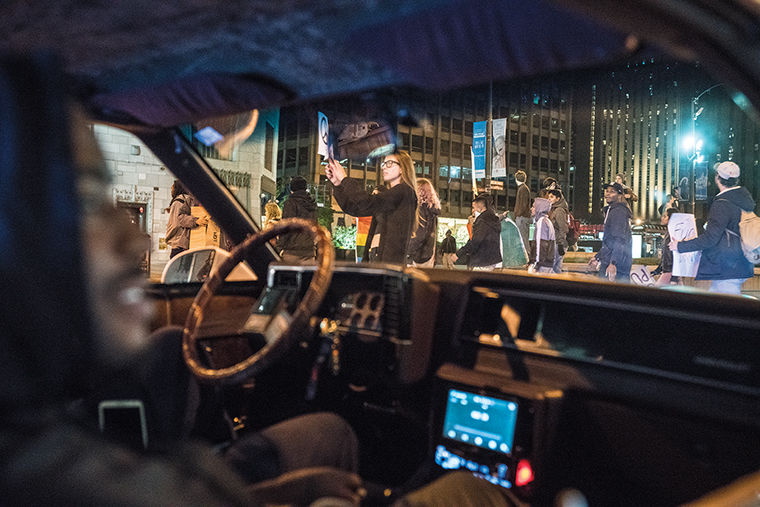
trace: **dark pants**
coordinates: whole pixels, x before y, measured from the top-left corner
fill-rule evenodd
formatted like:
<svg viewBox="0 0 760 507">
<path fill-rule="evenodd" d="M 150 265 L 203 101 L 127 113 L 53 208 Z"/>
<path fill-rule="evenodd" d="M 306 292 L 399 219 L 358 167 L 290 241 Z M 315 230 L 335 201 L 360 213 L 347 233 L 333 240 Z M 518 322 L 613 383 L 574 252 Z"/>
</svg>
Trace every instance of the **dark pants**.
<svg viewBox="0 0 760 507">
<path fill-rule="evenodd" d="M 181 247 L 175 247 L 174 249 L 173 247 L 170 253 L 170 259 L 182 252 L 186 250 L 185 248 Z"/>
<path fill-rule="evenodd" d="M 340 417 L 331 413 L 315 413 L 292 418 L 266 428 L 256 433 L 233 442 L 223 457 L 249 484 L 273 478 L 281 474 L 299 469 L 315 467 L 332 467 L 347 471 L 356 472 L 358 468 L 358 441 L 351 427 Z"/>
</svg>

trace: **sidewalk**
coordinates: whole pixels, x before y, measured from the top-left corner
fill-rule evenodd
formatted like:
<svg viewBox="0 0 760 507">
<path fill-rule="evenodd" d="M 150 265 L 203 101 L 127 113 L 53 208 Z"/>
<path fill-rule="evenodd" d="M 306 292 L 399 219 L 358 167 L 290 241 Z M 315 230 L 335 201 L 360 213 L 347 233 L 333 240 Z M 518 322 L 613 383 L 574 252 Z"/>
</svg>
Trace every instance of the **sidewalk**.
<svg viewBox="0 0 760 507">
<path fill-rule="evenodd" d="M 569 252 L 563 265 L 563 270 L 570 273 L 588 275 L 587 271 L 587 264 L 593 253 L 579 252 Z M 754 277 L 746 281 L 742 287 L 742 293 L 748 295 L 760 298 L 760 266 L 755 266 L 754 271 Z M 710 285 L 711 281 L 698 281 L 693 278 L 682 277 L 684 285 L 695 287 L 707 291 Z M 655 270 L 656 264 L 647 266 L 651 270 Z M 633 264 L 642 264 L 645 262 L 638 262 L 634 259 Z M 590 276 L 597 276 L 592 274 Z"/>
</svg>

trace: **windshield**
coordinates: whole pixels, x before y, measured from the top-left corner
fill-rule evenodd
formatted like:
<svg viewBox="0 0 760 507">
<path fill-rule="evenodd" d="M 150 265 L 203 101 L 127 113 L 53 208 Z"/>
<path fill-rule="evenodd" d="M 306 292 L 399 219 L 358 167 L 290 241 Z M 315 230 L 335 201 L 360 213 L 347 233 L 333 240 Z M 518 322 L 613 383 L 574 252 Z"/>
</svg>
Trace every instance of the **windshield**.
<svg viewBox="0 0 760 507">
<path fill-rule="evenodd" d="M 393 149 L 409 152 L 416 180 L 429 182 L 440 208 L 428 265 L 443 269 L 477 269 L 481 252 L 472 248 L 474 235 L 482 229 L 474 201 L 480 197 L 500 221 L 496 231 L 499 260 L 489 263 L 498 270 L 652 286 L 681 290 L 710 290 L 716 277 L 739 280 L 744 295 L 758 295 L 760 287 L 750 265 L 723 270 L 721 264 L 740 262 L 730 244 L 736 208 L 753 208 L 758 196 L 759 143 L 755 122 L 738 105 L 742 100 L 730 87 L 708 76 L 699 65 L 650 56 L 607 67 L 440 92 L 401 88 L 202 121 L 179 127 L 251 216 L 264 227 L 282 217 L 282 209 L 294 191 L 290 184 L 296 176 L 305 179 L 305 191 L 314 203 L 316 219 L 331 231 L 339 260 L 358 262 L 371 259 L 371 216 L 362 217 L 335 198 L 326 163 L 332 156 L 367 195 L 387 187 L 381 163 Z M 114 172 L 114 199 L 152 239 L 152 250 L 146 254 L 146 273 L 156 280 L 176 244 L 167 234 L 173 200 L 173 175 L 135 138 L 105 126 L 94 126 L 106 159 Z M 720 191 L 732 217 L 717 217 L 725 231 L 712 249 L 671 252 L 671 240 L 705 235 L 715 197 Z M 222 224 L 217 224 L 219 235 L 193 233 L 194 243 L 226 248 Z M 716 179 L 720 163 L 735 162 L 739 178 Z M 188 202 L 192 214 L 203 215 L 201 202 Z M 448 235 L 455 243 L 444 247 Z"/>
</svg>

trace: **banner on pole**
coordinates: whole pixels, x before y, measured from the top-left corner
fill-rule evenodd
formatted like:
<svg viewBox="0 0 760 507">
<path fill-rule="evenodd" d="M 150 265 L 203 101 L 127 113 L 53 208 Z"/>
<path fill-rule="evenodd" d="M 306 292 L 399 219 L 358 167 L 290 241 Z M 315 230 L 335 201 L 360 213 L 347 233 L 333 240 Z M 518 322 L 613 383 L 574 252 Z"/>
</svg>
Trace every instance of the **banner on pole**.
<svg viewBox="0 0 760 507">
<path fill-rule="evenodd" d="M 472 148 L 473 156 L 473 178 L 485 178 L 486 137 L 487 120 L 473 123 L 473 144 Z"/>
<path fill-rule="evenodd" d="M 491 178 L 506 177 L 507 154 L 506 151 L 507 144 L 506 139 L 506 117 L 499 119 L 494 119 L 492 123 L 492 151 Z"/>
<path fill-rule="evenodd" d="M 476 181 L 475 170 L 471 171 L 472 183 L 472 187 L 474 195 L 475 196 L 479 195 L 478 194 L 477 185 Z M 475 158 L 473 149 L 471 147 L 470 151 L 471 157 L 471 163 L 474 168 L 475 165 Z"/>
</svg>

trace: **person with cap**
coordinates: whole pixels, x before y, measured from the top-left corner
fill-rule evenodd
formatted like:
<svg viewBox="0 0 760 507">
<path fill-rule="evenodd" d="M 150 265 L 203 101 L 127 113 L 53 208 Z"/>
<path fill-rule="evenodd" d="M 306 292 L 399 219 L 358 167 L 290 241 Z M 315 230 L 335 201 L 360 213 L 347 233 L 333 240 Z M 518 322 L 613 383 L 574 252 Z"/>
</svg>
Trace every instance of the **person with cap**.
<svg viewBox="0 0 760 507">
<path fill-rule="evenodd" d="M 739 227 L 742 211 L 754 211 L 755 203 L 749 192 L 738 184 L 740 169 L 736 163 L 727 160 L 716 167 L 715 182 L 719 190 L 711 205 L 704 233 L 693 239 L 684 241 L 670 240 L 670 250 L 682 253 L 697 251 L 702 252 L 695 280 L 712 280 L 710 292 L 733 294 L 740 294 L 743 282 L 754 275 L 753 265 L 745 258 L 741 246 Z"/>
<path fill-rule="evenodd" d="M 293 176 L 290 183 L 290 194 L 283 206 L 282 213 L 282 219 L 293 218 L 301 218 L 317 222 L 317 204 L 314 198 L 308 193 L 306 180 L 300 176 Z M 299 232 L 280 235 L 277 241 L 277 251 L 281 253 L 284 261 L 290 263 L 313 262 L 315 258 L 315 248 L 313 238 L 309 232 Z"/>
<path fill-rule="evenodd" d="M 592 269 L 599 268 L 599 277 L 605 277 L 611 281 L 629 282 L 632 262 L 632 235 L 630 222 L 632 213 L 624 197 L 625 189 L 619 182 L 604 184 L 604 194 L 607 205 L 604 209 L 605 216 L 604 225 L 604 233 L 601 250 L 590 260 L 589 265 Z"/>
<path fill-rule="evenodd" d="M 538 194 L 538 197 L 545 198 L 549 190 L 557 189 L 561 190 L 561 187 L 556 179 L 552 177 L 546 177 L 542 182 L 542 187 Z"/>
</svg>

